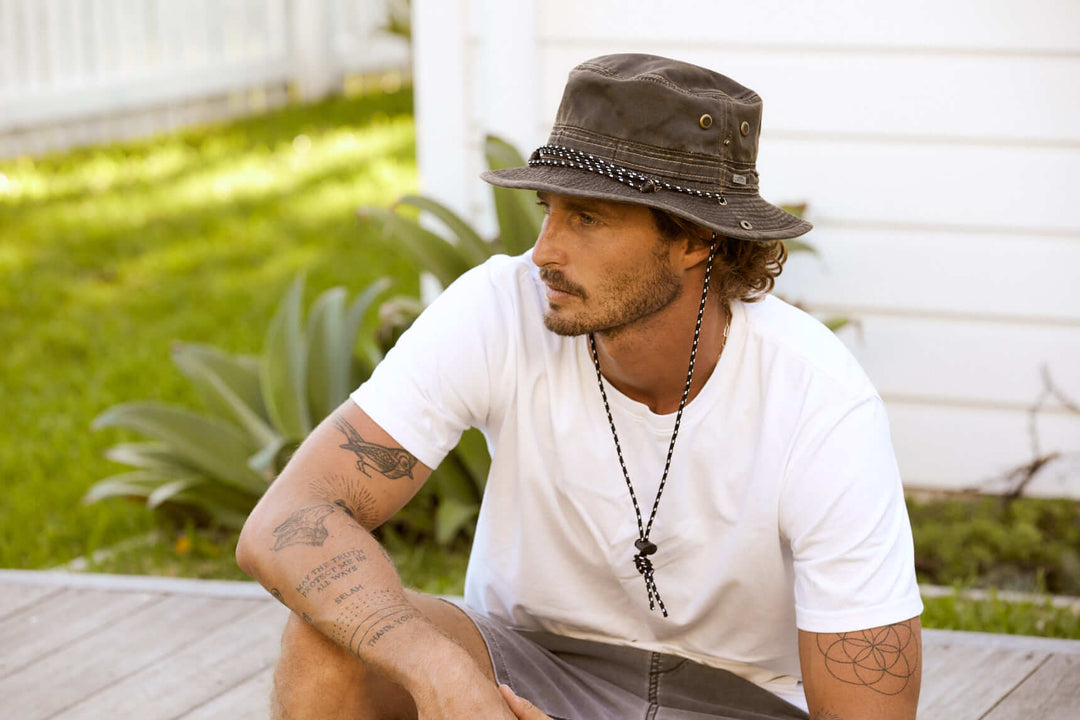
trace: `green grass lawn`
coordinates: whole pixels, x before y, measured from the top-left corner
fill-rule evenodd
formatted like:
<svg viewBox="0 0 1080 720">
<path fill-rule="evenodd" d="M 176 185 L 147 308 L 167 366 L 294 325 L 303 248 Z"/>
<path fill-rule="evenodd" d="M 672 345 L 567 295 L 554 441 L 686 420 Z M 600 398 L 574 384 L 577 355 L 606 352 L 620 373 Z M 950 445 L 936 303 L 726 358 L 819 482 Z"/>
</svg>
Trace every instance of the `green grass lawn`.
<svg viewBox="0 0 1080 720">
<path fill-rule="evenodd" d="M 48 568 L 87 558 L 76 566 L 92 571 L 242 579 L 233 559 L 236 534 L 166 527 L 140 504 L 112 501 L 86 506 L 79 501 L 93 482 L 126 469 L 103 460 L 102 450 L 126 437 L 115 431 L 90 432 L 93 417 L 116 403 L 147 398 L 198 407 L 193 390 L 168 360 L 173 340 L 209 343 L 233 352 L 257 352 L 277 302 L 298 272 L 307 272 L 307 300 L 334 284 L 356 291 L 382 275 L 411 278 L 410 264 L 354 217 L 358 205 L 384 205 L 417 186 L 410 88 L 399 92 L 292 107 L 255 118 L 140 141 L 0 163 L 0 408 L 5 430 L 0 447 L 0 567 Z M 921 580 L 936 583 L 1080 594 L 1080 505 L 1029 500 L 1007 505 L 992 501 L 910 504 Z M 1015 603 L 954 597 L 927 599 L 925 626 L 1080 638 L 1080 613 L 1039 602 Z M 461 593 L 467 549 L 463 542 L 447 549 L 409 539 L 390 528 L 382 535 L 407 584 L 430 592 Z M 397 282 L 402 290 L 416 290 L 412 279 Z"/>
<path fill-rule="evenodd" d="M 0 163 L 0 377 L 0 412 L 4 425 L 0 470 L 4 485 L 0 508 L 0 567 L 39 568 L 57 565 L 156 528 L 152 517 L 142 506 L 113 501 L 84 507 L 79 500 L 94 481 L 125 469 L 102 459 L 102 451 L 123 437 L 119 432 L 90 432 L 92 418 L 115 403 L 142 398 L 197 405 L 193 392 L 168 359 L 173 340 L 211 343 L 232 351 L 257 352 L 275 305 L 298 272 L 307 271 L 309 299 L 328 286 L 341 284 L 355 291 L 382 275 L 409 276 L 406 263 L 355 219 L 360 204 L 386 204 L 417 186 L 411 91 L 292 107 L 255 118 L 136 142 Z"/>
</svg>

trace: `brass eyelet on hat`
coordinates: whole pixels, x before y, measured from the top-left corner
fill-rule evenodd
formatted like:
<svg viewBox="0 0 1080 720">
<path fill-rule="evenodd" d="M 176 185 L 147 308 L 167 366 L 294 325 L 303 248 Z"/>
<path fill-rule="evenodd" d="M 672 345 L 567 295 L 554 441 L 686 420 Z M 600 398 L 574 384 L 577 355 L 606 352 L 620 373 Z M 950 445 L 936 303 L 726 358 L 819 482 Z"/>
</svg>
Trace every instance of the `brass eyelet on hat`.
<svg viewBox="0 0 1080 720">
<path fill-rule="evenodd" d="M 730 145 L 732 141 L 730 137 L 723 139 L 723 145 L 728 146 Z"/>
<path fill-rule="evenodd" d="M 740 126 L 740 131 L 743 136 L 749 135 L 750 130 L 750 126 L 747 121 L 743 121 Z"/>
<path fill-rule="evenodd" d="M 726 206 L 728 203 L 725 197 L 721 196 L 718 199 L 718 204 L 722 206 Z"/>
<path fill-rule="evenodd" d="M 713 118 L 710 114 L 706 113 L 701 116 L 699 120 L 699 124 L 702 129 L 708 129 L 712 126 L 713 122 Z"/>
<path fill-rule="evenodd" d="M 752 230 L 753 228 L 752 224 L 749 221 L 745 220 L 741 220 L 740 222 L 740 226 L 745 230 Z"/>
</svg>

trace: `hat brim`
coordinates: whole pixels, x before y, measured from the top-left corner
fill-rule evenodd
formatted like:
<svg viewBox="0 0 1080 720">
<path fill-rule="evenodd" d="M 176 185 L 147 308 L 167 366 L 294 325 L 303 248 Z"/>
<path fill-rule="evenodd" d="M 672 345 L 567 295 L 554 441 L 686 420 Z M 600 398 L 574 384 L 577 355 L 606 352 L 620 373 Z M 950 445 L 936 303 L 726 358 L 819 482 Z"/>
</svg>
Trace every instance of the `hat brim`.
<svg viewBox="0 0 1080 720">
<path fill-rule="evenodd" d="M 811 224 L 766 201 L 757 194 L 733 192 L 725 195 L 726 205 L 721 205 L 716 201 L 667 190 L 645 193 L 614 180 L 571 168 L 544 166 L 529 166 L 482 172 L 482 179 L 495 186 L 514 189 L 524 189 L 643 205 L 669 212 L 732 238 L 754 241 L 791 239 L 804 234 L 813 228 Z"/>
</svg>

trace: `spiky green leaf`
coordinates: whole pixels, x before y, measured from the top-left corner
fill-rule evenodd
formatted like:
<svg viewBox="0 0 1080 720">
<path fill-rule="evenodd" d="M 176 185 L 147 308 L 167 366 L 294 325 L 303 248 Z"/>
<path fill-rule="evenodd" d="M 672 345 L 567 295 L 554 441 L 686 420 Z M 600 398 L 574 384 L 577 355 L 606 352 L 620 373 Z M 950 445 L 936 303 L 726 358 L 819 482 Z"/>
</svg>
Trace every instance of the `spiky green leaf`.
<svg viewBox="0 0 1080 720">
<path fill-rule="evenodd" d="M 175 453 L 168 443 L 157 441 L 147 442 L 119 443 L 107 449 L 104 454 L 106 458 L 114 462 L 129 465 L 137 468 L 174 474 L 178 476 L 190 474 L 194 469 Z"/>
<path fill-rule="evenodd" d="M 306 368 L 307 362 L 307 347 L 301 323 L 301 305 L 304 281 L 301 276 L 293 283 L 278 309 L 267 331 L 261 363 L 260 375 L 262 391 L 269 413 L 279 433 L 289 439 L 303 439 L 313 429 L 309 410 Z"/>
<path fill-rule="evenodd" d="M 801 252 L 807 252 L 815 255 L 819 254 L 816 248 L 808 243 L 800 240 L 789 239 L 783 241 L 789 255 Z"/>
<path fill-rule="evenodd" d="M 482 496 L 490 466 L 490 457 L 484 437 L 480 431 L 475 429 L 470 429 L 463 434 L 458 444 L 451 453 L 461 464 L 464 470 L 470 478 L 478 499 Z"/>
<path fill-rule="evenodd" d="M 154 489 L 147 497 L 147 507 L 153 509 L 177 497 L 197 484 L 193 479 L 180 479 L 169 482 L 163 484 Z"/>
<path fill-rule="evenodd" d="M 349 391 L 352 359 L 352 348 L 348 341 L 345 324 L 345 310 L 346 290 L 340 286 L 324 291 L 317 299 L 310 310 L 307 324 L 308 340 L 308 356 L 307 371 L 308 399 L 312 420 L 316 424 L 331 413 L 345 398 Z"/>
<path fill-rule="evenodd" d="M 175 406 L 152 402 L 132 402 L 111 407 L 95 419 L 92 428 L 121 427 L 135 431 L 168 444 L 181 462 L 226 482 L 239 490 L 259 494 L 265 490 L 265 483 L 247 464 L 247 459 L 257 448 L 251 439 L 231 424 Z"/>
<path fill-rule="evenodd" d="M 499 244 L 504 251 L 512 255 L 520 254 L 533 246 L 539 234 L 544 214 L 535 202 L 535 193 L 530 191 L 493 187 L 493 193 L 499 229 Z M 485 146 L 485 152 L 489 168 L 494 170 L 525 165 L 525 161 L 515 148 L 505 141 L 494 136 L 487 136 Z"/>
<path fill-rule="evenodd" d="M 257 367 L 231 357 L 223 351 L 211 346 L 175 342 L 172 349 L 172 358 L 175 364 L 197 389 L 207 405 L 220 416 L 237 422 L 259 445 L 271 442 L 278 434 L 267 421 L 257 373 Z"/>
<path fill-rule="evenodd" d="M 452 498 L 441 498 L 436 512 L 435 521 L 435 540 L 441 545 L 449 544 L 459 532 L 463 530 L 473 522 L 479 513 L 479 506 L 472 503 L 461 503 Z"/>
<path fill-rule="evenodd" d="M 360 331 L 366 317 L 374 301 L 392 285 L 390 278 L 381 278 L 371 284 L 357 296 L 347 310 L 345 323 L 346 331 L 346 346 L 354 350 L 353 361 L 353 372 L 350 378 L 350 388 L 353 389 L 368 378 L 375 367 L 382 358 L 382 354 L 374 337 L 370 332 L 360 337 Z M 359 344 L 359 354 L 354 354 Z"/>
<path fill-rule="evenodd" d="M 465 257 L 466 261 L 471 265 L 479 265 L 488 259 L 495 251 L 494 245 L 483 238 L 459 216 L 446 206 L 430 198 L 413 195 L 408 195 L 401 198 L 398 203 L 412 206 L 429 213 L 439 220 L 453 235 L 457 240 L 457 246 Z"/>
<path fill-rule="evenodd" d="M 158 487 L 172 481 L 177 478 L 152 471 L 137 470 L 114 475 L 99 481 L 92 486 L 83 496 L 81 502 L 85 504 L 91 504 L 111 497 L 134 498 L 145 499 Z"/>
<path fill-rule="evenodd" d="M 363 216 L 380 227 L 384 238 L 398 246 L 408 254 L 416 267 L 422 271 L 431 273 L 443 287 L 447 287 L 458 277 L 469 269 L 470 264 L 462 250 L 458 248 L 440 236 L 425 229 L 415 220 L 403 217 L 393 210 L 372 207 L 363 210 Z"/>
<path fill-rule="evenodd" d="M 851 323 L 850 318 L 840 317 L 833 317 L 825 320 L 824 323 L 831 331 L 836 332 Z"/>
</svg>

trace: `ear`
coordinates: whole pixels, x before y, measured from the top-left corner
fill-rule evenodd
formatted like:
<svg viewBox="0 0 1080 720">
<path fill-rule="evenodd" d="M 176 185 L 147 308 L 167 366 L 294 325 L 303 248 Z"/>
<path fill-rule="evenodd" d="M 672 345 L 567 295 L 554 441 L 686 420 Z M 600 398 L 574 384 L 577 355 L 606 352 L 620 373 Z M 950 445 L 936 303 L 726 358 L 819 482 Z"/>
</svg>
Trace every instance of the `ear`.
<svg viewBox="0 0 1080 720">
<path fill-rule="evenodd" d="M 713 242 L 718 242 L 720 238 L 714 238 L 715 234 L 704 228 L 699 228 L 700 232 L 693 235 L 685 234 L 679 239 L 680 247 L 680 262 L 683 269 L 688 270 L 706 262 L 709 256 Z"/>
</svg>

